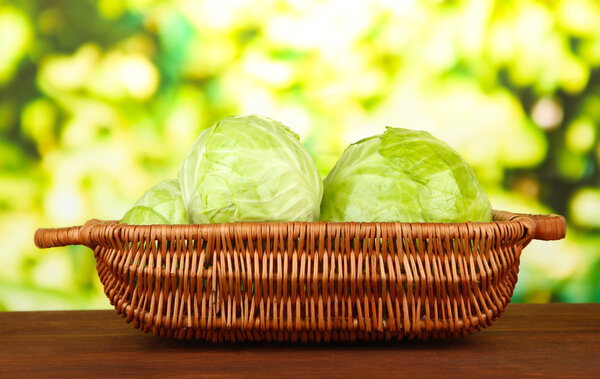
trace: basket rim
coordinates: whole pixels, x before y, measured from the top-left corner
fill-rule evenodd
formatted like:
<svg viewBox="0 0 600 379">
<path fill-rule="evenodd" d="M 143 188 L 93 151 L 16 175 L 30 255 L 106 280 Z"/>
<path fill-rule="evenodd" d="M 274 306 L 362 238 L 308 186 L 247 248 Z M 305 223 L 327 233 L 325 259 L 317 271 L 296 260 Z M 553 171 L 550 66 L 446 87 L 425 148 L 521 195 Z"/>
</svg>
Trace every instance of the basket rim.
<svg viewBox="0 0 600 379">
<path fill-rule="evenodd" d="M 437 223 L 431 222 L 414 223 L 406 222 L 335 222 L 317 221 L 259 222 L 223 223 L 209 224 L 160 224 L 138 225 L 122 224 L 117 220 L 101 221 L 91 221 L 91 231 L 95 230 L 102 234 L 111 231 L 123 234 L 144 234 L 164 239 L 181 238 L 187 239 L 195 237 L 208 238 L 211 234 L 220 235 L 235 235 L 239 233 L 248 238 L 273 238 L 276 232 L 283 238 L 288 238 L 289 233 L 293 234 L 293 238 L 300 238 L 312 231 L 324 235 L 349 233 L 358 238 L 381 236 L 387 234 L 382 230 L 395 231 L 396 236 L 402 235 L 421 236 L 425 238 L 432 233 L 437 238 L 457 238 L 461 237 L 471 239 L 487 234 L 494 234 L 504 239 L 508 236 L 518 235 L 520 240 L 531 240 L 536 229 L 526 220 L 498 220 L 487 222 Z"/>
<path fill-rule="evenodd" d="M 309 221 L 251 222 L 205 224 L 170 224 L 132 225 L 113 220 L 90 219 L 84 225 L 66 228 L 46 229 L 39 229 L 34 236 L 36 245 L 41 248 L 81 244 L 88 246 L 101 244 L 117 232 L 122 237 L 146 236 L 154 239 L 177 238 L 210 238 L 215 235 L 240 235 L 246 238 L 271 238 L 275 235 L 285 238 L 291 233 L 296 238 L 306 235 L 332 236 L 351 235 L 359 238 L 392 235 L 432 237 L 443 238 L 476 238 L 477 236 L 493 234 L 503 238 L 517 239 L 525 245 L 535 238 L 546 240 L 554 240 L 564 238 L 566 231 L 566 225 L 564 217 L 557 215 L 530 215 L 493 210 L 493 222 L 461 222 L 447 223 L 425 222 L 343 222 Z"/>
</svg>

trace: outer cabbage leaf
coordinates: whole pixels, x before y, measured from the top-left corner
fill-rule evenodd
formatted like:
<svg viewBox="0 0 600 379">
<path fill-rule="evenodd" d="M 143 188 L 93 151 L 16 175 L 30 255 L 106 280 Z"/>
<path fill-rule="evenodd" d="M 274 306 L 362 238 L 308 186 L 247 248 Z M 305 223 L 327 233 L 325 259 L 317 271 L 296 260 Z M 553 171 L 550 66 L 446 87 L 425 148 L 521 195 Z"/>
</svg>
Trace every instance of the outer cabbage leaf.
<svg viewBox="0 0 600 379">
<path fill-rule="evenodd" d="M 132 225 L 141 225 L 164 224 L 170 224 L 170 222 L 158 213 L 152 209 L 147 207 L 141 206 L 134 206 L 122 217 L 121 223 L 124 223 Z"/>
<path fill-rule="evenodd" d="M 458 153 L 445 143 L 433 137 L 427 132 L 387 127 L 384 134 L 365 139 L 349 146 L 324 181 L 324 191 L 321 209 L 321 219 L 328 221 L 390 222 L 394 221 L 409 222 L 486 222 L 492 220 L 491 205 L 487 196 L 471 168 Z"/>
<path fill-rule="evenodd" d="M 188 155 L 180 168 L 178 176 L 185 206 L 190 222 L 203 224 L 209 223 L 264 221 L 313 221 L 318 219 L 323 188 L 322 180 L 312 159 L 299 140 L 298 136 L 281 123 L 258 115 L 225 118 L 202 132 L 194 143 Z"/>
<path fill-rule="evenodd" d="M 170 179 L 159 183 L 149 189 L 121 219 L 121 223 L 125 223 L 133 225 L 164 224 L 188 224 L 186 209 L 185 211 L 178 181 L 175 179 Z"/>
</svg>

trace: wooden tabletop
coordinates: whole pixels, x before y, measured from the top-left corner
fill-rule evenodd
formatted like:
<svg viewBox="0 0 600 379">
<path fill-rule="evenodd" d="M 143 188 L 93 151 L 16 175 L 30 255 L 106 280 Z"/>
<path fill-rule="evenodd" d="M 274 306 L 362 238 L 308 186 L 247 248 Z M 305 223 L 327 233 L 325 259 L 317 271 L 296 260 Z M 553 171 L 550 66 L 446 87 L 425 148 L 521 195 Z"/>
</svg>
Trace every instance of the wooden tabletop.
<svg viewBox="0 0 600 379">
<path fill-rule="evenodd" d="M 372 344 L 217 344 L 194 341 L 181 341 L 153 336 L 136 330 L 113 311 L 10 312 L 0 313 L 0 377 L 63 377 L 69 375 L 84 377 L 172 376 L 249 377 L 388 377 L 487 376 L 519 377 L 526 376 L 599 377 L 600 371 L 600 304 L 558 304 L 536 305 L 512 304 L 491 328 L 461 339 L 431 342 L 407 341 Z"/>
</svg>

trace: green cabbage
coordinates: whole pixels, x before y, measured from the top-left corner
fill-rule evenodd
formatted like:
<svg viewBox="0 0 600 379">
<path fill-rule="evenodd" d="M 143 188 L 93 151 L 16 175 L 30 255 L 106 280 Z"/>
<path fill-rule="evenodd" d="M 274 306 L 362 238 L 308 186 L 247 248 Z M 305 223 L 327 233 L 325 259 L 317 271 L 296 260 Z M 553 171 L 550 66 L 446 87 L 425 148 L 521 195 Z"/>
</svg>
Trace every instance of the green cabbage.
<svg viewBox="0 0 600 379">
<path fill-rule="evenodd" d="M 188 155 L 180 168 L 178 177 L 190 223 L 214 223 L 260 221 L 318 221 L 323 187 L 322 180 L 312 159 L 299 140 L 298 136 L 281 123 L 258 115 L 225 118 L 202 132 L 194 143 Z"/>
<path fill-rule="evenodd" d="M 394 221 L 409 222 L 486 222 L 492 220 L 491 205 L 487 196 L 469 165 L 447 144 L 433 137 L 427 132 L 387 127 L 384 134 L 365 139 L 349 146 L 324 181 L 324 190 L 321 208 L 321 219 L 328 221 L 390 222 Z"/>
<path fill-rule="evenodd" d="M 188 222 L 179 186 L 179 182 L 175 179 L 166 180 L 150 188 L 121 219 L 121 223 L 125 223 L 133 225 L 166 224 L 187 224 Z"/>
</svg>

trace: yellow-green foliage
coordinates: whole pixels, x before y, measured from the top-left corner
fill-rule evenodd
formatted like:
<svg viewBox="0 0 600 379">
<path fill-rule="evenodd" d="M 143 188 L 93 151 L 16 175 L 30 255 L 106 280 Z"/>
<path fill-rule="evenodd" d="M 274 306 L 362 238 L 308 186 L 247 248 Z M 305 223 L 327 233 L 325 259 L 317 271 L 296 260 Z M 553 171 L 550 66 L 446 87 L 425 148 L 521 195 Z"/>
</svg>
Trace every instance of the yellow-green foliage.
<svg viewBox="0 0 600 379">
<path fill-rule="evenodd" d="M 524 1 L 477 0 L 467 1 L 219 1 L 137 2 L 64 0 L 58 2 L 26 1 L 0 3 L 0 309 L 87 308 L 108 305 L 96 276 L 92 252 L 80 246 L 39 252 L 32 243 L 35 228 L 83 224 L 88 218 L 119 219 L 148 187 L 175 174 L 196 136 L 215 121 L 231 115 L 259 113 L 281 121 L 297 132 L 324 177 L 348 145 L 364 137 L 382 133 L 384 125 L 427 130 L 453 147 L 470 163 L 496 208 L 516 211 L 564 213 L 570 224 L 566 241 L 530 244 L 523 256 L 515 301 L 599 301 L 600 213 L 598 126 L 600 122 L 600 7 L 596 0 Z"/>
</svg>

